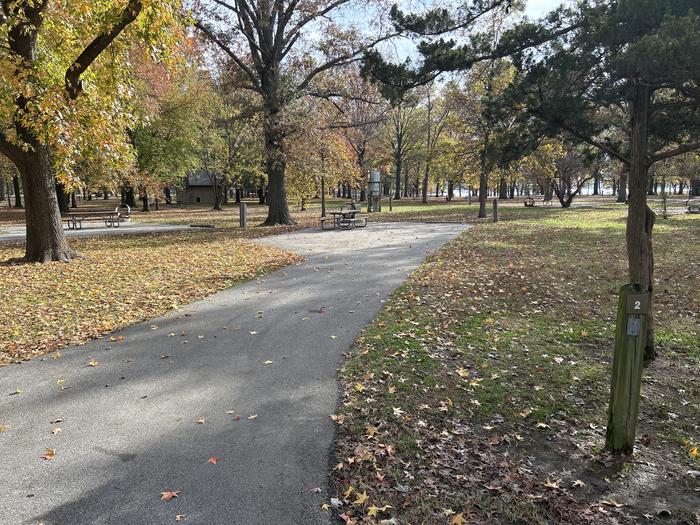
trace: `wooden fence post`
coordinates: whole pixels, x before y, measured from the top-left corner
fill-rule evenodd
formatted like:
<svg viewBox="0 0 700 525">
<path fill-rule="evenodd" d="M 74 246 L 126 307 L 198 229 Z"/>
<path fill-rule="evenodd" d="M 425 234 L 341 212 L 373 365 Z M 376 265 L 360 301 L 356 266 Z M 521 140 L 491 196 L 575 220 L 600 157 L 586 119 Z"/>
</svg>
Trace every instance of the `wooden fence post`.
<svg viewBox="0 0 700 525">
<path fill-rule="evenodd" d="M 247 225 L 247 204 L 242 202 L 240 203 L 239 204 L 239 211 L 240 227 L 244 229 Z"/>
<path fill-rule="evenodd" d="M 498 199 L 494 197 L 493 202 L 493 222 L 497 222 L 499 221 L 498 204 Z"/>
<path fill-rule="evenodd" d="M 628 284 L 621 287 L 617 312 L 615 346 L 606 438 L 606 449 L 617 454 L 629 454 L 633 452 L 639 408 L 643 360 L 647 329 L 647 317 L 649 305 L 649 292 L 643 289 L 637 284 Z"/>
</svg>

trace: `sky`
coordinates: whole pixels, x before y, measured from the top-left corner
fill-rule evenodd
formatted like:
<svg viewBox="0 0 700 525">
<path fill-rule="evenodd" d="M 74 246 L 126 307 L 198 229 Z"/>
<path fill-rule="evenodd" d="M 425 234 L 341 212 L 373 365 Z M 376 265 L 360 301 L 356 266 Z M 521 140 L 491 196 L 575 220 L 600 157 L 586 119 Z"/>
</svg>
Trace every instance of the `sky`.
<svg viewBox="0 0 700 525">
<path fill-rule="evenodd" d="M 531 18 L 538 18 L 544 15 L 561 4 L 563 0 L 527 0 L 525 12 Z"/>
</svg>

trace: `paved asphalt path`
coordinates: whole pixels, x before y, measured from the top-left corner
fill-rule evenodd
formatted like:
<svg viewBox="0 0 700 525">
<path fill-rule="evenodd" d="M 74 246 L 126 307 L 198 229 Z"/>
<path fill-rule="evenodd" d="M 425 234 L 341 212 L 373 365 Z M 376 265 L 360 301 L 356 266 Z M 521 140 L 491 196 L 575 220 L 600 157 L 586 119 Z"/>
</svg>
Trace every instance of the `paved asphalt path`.
<svg viewBox="0 0 700 525">
<path fill-rule="evenodd" d="M 0 521 L 1 525 L 170 524 L 181 514 L 186 524 L 328 524 L 331 516 L 319 507 L 327 498 L 327 475 L 335 429 L 329 418 L 338 403 L 336 375 L 343 354 L 377 313 L 388 296 L 426 256 L 467 227 L 455 224 L 370 224 L 368 228 L 351 231 L 303 231 L 258 240 L 307 256 L 307 261 L 219 293 L 162 318 L 131 327 L 85 345 L 62 350 L 60 359 L 39 358 L 27 363 L 0 368 L 0 423 L 8 428 L 0 434 Z M 162 491 L 180 491 L 176 499 L 160 501 Z M 56 450 L 52 460 L 39 458 L 49 447 Z M 219 459 L 215 465 L 207 461 L 212 455 Z"/>
<path fill-rule="evenodd" d="M 116 228 L 100 226 L 95 223 L 87 224 L 81 229 L 75 230 L 64 228 L 66 236 L 71 237 L 86 237 L 95 236 L 136 234 L 177 231 L 195 229 L 187 225 L 168 224 L 158 223 L 124 222 Z M 0 234 L 0 242 L 7 241 L 23 241 L 26 236 L 26 229 L 23 227 L 7 227 Z"/>
</svg>

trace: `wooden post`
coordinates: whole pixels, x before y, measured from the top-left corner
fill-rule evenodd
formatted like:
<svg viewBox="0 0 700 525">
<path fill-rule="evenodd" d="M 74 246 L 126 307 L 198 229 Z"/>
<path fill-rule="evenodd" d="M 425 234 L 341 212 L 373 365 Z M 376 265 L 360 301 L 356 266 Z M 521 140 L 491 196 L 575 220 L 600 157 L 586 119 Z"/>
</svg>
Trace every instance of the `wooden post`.
<svg viewBox="0 0 700 525">
<path fill-rule="evenodd" d="M 649 305 L 649 291 L 643 290 L 639 284 L 627 284 L 621 288 L 617 313 L 615 347 L 606 438 L 606 449 L 617 454 L 631 454 L 634 448 L 635 434 L 639 410 L 641 381 L 647 329 L 647 317 Z"/>
<path fill-rule="evenodd" d="M 240 204 L 239 202 L 239 212 L 240 226 L 241 228 L 245 228 L 247 224 L 247 207 L 246 203 L 241 202 Z"/>
<path fill-rule="evenodd" d="M 493 202 L 493 222 L 498 222 L 499 218 L 498 211 L 498 199 L 494 197 Z"/>
<path fill-rule="evenodd" d="M 323 173 L 321 176 L 321 207 L 322 217 L 326 217 L 326 210 L 325 189 L 325 177 Z"/>
</svg>

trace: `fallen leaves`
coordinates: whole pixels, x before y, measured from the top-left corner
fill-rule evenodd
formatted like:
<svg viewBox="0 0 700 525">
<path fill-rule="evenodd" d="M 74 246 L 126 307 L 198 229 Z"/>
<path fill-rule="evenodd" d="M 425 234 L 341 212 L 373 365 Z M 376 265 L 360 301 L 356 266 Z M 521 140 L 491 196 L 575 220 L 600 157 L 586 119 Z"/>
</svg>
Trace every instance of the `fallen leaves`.
<svg viewBox="0 0 700 525">
<path fill-rule="evenodd" d="M 366 492 L 366 491 L 360 494 L 356 494 L 357 498 L 353 502 L 354 505 L 362 505 L 368 500 L 368 496 Z"/>
<path fill-rule="evenodd" d="M 169 501 L 174 498 L 177 498 L 179 494 L 182 491 L 165 491 L 161 493 L 161 501 Z"/>
<path fill-rule="evenodd" d="M 70 345 L 80 344 L 128 325 L 161 315 L 174 308 L 205 297 L 235 283 L 301 260 L 298 256 L 278 249 L 235 238 L 230 232 L 175 232 L 153 235 L 108 236 L 96 238 L 74 238 L 70 245 L 86 257 L 73 261 L 70 265 L 52 264 L 39 265 L 29 264 L 5 266 L 0 276 L 0 295 L 8 299 L 0 302 L 0 317 L 5 320 L 0 326 L 0 363 L 17 362 Z M 3 243 L 0 247 L 0 261 L 21 255 L 20 244 Z M 123 336 L 112 335 L 107 338 L 113 343 L 127 343 Z M 164 280 L 188 285 L 162 288 Z M 22 283 L 22 293 L 13 293 L 17 283 Z"/>
<path fill-rule="evenodd" d="M 464 517 L 463 513 L 459 513 L 455 515 L 451 518 L 450 524 L 453 525 L 465 525 L 467 522 L 465 518 Z"/>
<path fill-rule="evenodd" d="M 211 464 L 216 465 L 219 460 L 220 459 L 215 456 L 212 456 L 206 461 Z"/>
<path fill-rule="evenodd" d="M 47 450 L 40 457 L 41 459 L 48 460 L 52 460 L 55 456 L 56 454 L 55 449 L 51 448 L 47 448 Z"/>
<path fill-rule="evenodd" d="M 627 510 L 600 504 L 599 495 L 625 482 L 586 484 L 572 474 L 597 456 L 605 433 L 601 418 L 609 385 L 609 351 L 614 332 L 615 289 L 619 280 L 627 278 L 624 263 L 624 213 L 616 210 L 591 212 L 606 228 L 590 223 L 588 211 L 576 214 L 552 210 L 552 217 L 544 217 L 545 225 L 529 219 L 472 229 L 430 257 L 395 294 L 355 344 L 340 375 L 344 392 L 338 412 L 345 416 L 338 428 L 338 462 L 333 474 L 346 523 L 381 524 L 379 500 L 395 506 L 387 517 L 398 523 L 447 523 L 454 519 L 468 523 L 490 523 L 497 520 L 562 523 L 607 523 L 610 516 L 624 523 Z M 686 355 L 688 336 L 671 334 L 673 324 L 666 327 L 665 338 L 676 340 L 674 360 L 647 374 L 653 377 L 667 367 L 686 381 L 676 381 L 678 392 L 657 389 L 646 376 L 644 388 L 649 396 L 645 425 L 662 413 L 671 425 L 677 425 L 692 412 L 697 384 L 690 374 L 697 366 Z M 666 289 L 679 289 L 677 276 L 690 273 L 668 255 L 683 250 L 687 258 L 694 234 L 677 224 L 685 240 L 681 243 L 665 230 L 658 235 L 667 239 L 658 299 L 673 309 L 679 300 L 667 301 Z M 669 444 L 675 462 L 691 460 L 692 439 L 680 449 Z M 684 311 L 683 330 L 696 335 L 697 317 Z M 675 323 L 678 319 L 659 306 L 659 317 Z M 369 495 L 365 505 L 354 505 L 358 493 Z M 698 310 L 696 297 L 680 296 Z M 455 511 L 439 518 L 439 509 L 451 509 Z M 664 434 L 669 443 L 678 443 L 675 435 Z M 593 253 L 595 257 L 579 257 L 580 253 Z M 504 516 L 493 509 L 508 509 Z"/>
</svg>

